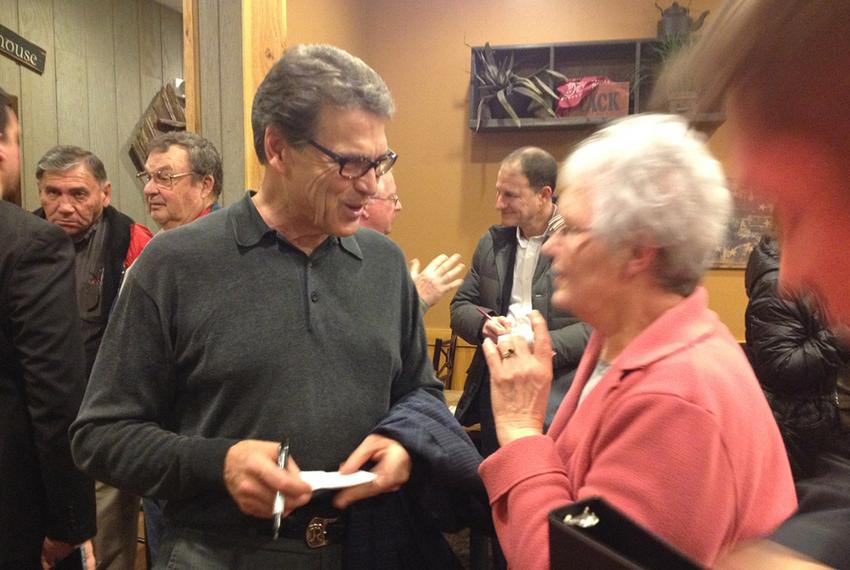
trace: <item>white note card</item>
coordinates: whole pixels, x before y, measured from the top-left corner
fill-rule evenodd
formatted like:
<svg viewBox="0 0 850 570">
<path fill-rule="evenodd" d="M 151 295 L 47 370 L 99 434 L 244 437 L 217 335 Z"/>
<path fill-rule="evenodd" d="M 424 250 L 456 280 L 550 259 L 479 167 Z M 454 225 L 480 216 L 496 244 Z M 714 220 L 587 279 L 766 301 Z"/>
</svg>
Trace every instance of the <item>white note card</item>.
<svg viewBox="0 0 850 570">
<path fill-rule="evenodd" d="M 315 471 L 301 471 L 300 478 L 310 485 L 314 491 L 322 489 L 339 489 L 358 485 L 371 482 L 376 478 L 376 474 L 362 470 L 349 474 L 340 474 L 339 472 Z"/>
</svg>

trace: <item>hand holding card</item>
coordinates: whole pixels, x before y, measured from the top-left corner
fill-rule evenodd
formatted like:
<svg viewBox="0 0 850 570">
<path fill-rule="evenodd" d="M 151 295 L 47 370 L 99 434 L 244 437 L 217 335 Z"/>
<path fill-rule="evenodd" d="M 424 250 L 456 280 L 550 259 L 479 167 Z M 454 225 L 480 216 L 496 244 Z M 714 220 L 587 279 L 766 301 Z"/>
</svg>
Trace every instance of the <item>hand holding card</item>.
<svg viewBox="0 0 850 570">
<path fill-rule="evenodd" d="M 299 474 L 302 480 L 312 487 L 314 491 L 322 489 L 340 489 L 368 483 L 372 481 L 376 478 L 376 474 L 361 470 L 350 474 L 340 474 L 339 472 L 315 471 L 303 471 Z"/>
</svg>

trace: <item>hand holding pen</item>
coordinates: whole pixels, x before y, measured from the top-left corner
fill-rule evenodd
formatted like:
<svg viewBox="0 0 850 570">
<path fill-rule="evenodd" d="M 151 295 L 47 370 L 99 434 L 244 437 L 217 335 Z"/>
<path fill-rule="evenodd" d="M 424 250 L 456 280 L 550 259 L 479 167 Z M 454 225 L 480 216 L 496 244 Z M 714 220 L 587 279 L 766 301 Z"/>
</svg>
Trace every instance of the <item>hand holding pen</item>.
<svg viewBox="0 0 850 570">
<path fill-rule="evenodd" d="M 482 336 L 485 338 L 490 338 L 493 342 L 497 342 L 500 335 L 504 335 L 510 333 L 512 327 L 511 322 L 507 317 L 501 316 L 492 316 L 480 307 L 477 307 L 478 312 L 486 318 L 482 328 Z"/>
<path fill-rule="evenodd" d="M 278 461 L 282 446 L 277 442 L 254 440 L 241 440 L 228 449 L 225 459 L 223 476 L 227 490 L 243 513 L 260 518 L 272 518 L 277 491 L 285 495 L 284 507 L 281 513 L 282 518 L 295 509 L 309 502 L 312 496 L 312 488 L 300 478 L 300 469 L 290 453 L 285 470 L 278 468 Z"/>
</svg>

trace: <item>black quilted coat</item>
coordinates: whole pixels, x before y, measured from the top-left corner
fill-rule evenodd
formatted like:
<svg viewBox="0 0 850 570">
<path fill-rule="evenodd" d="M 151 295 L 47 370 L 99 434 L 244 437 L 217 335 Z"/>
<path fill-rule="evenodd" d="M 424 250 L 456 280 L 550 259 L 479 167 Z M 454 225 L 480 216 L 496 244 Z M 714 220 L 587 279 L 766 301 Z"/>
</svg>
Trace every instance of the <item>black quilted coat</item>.
<svg viewBox="0 0 850 570">
<path fill-rule="evenodd" d="M 765 235 L 753 250 L 746 268 L 745 283 L 749 301 L 745 315 L 747 353 L 772 409 L 787 449 L 795 481 L 810 476 L 815 454 L 831 446 L 841 430 L 836 403 L 836 382 L 838 372 L 847 365 L 849 355 L 822 322 L 811 300 L 799 298 L 781 298 L 778 292 L 779 260 L 778 243 Z"/>
</svg>

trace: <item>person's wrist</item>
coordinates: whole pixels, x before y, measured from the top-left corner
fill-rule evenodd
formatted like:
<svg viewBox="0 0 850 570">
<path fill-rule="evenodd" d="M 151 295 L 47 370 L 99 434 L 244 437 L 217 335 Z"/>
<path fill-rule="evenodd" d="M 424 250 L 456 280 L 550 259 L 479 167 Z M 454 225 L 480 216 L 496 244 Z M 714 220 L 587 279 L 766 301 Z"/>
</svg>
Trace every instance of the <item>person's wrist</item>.
<svg viewBox="0 0 850 570">
<path fill-rule="evenodd" d="M 524 418 L 496 422 L 497 439 L 502 446 L 521 438 L 533 436 L 542 435 L 543 431 L 542 422 L 532 418 Z"/>
</svg>

